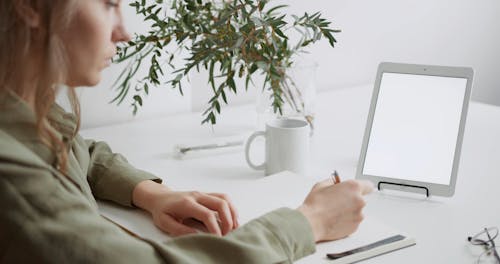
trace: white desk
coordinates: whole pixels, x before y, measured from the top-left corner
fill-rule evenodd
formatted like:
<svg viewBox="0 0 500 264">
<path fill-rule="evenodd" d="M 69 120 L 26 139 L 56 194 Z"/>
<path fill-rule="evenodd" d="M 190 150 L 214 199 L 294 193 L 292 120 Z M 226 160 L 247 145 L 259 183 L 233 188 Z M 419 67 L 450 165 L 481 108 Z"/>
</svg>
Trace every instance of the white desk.
<svg viewBox="0 0 500 264">
<path fill-rule="evenodd" d="M 466 237 L 479 231 L 484 227 L 500 226 L 500 138 L 500 108 L 475 102 L 470 105 L 455 196 L 450 198 L 433 197 L 429 200 L 418 196 L 377 192 L 367 197 L 368 204 L 364 211 L 366 218 L 376 218 L 416 238 L 418 245 L 366 261 L 366 263 L 473 263 L 476 259 L 475 254 L 481 251 L 468 245 Z M 254 171 L 247 166 L 241 149 L 235 152 L 192 159 L 180 160 L 172 158 L 171 151 L 176 143 L 202 138 L 239 135 L 252 132 L 256 123 L 255 107 L 249 105 L 223 109 L 223 115 L 218 119 L 220 123 L 212 129 L 209 125 L 200 126 L 201 114 L 185 114 L 82 131 L 85 137 L 108 141 L 114 151 L 124 154 L 135 166 L 152 172 L 164 178 L 166 184 L 176 189 L 188 190 L 219 191 L 230 193 L 238 206 L 243 203 L 237 201 L 247 201 L 245 206 L 239 208 L 241 219 L 246 222 L 260 212 L 258 206 L 265 203 L 257 190 L 251 190 L 251 183 L 264 177 L 262 172 Z M 316 129 L 312 142 L 313 172 L 311 177 L 321 179 L 327 177 L 333 168 L 340 171 L 344 179 L 353 178 L 355 173 L 366 121 L 372 89 L 372 85 L 325 92 L 318 95 Z M 128 210 L 100 202 L 102 213 L 133 230 L 138 230 L 160 239 L 165 237 L 154 227 L 148 216 L 133 210 Z M 317 255 L 299 261 L 306 263 L 316 263 L 324 257 Z M 282 183 L 275 191 L 286 188 L 286 183 Z M 243 190 L 248 185 L 247 192 L 234 192 L 234 190 Z M 298 203 L 304 197 L 292 197 Z M 248 199 L 255 199 L 249 207 Z"/>
</svg>

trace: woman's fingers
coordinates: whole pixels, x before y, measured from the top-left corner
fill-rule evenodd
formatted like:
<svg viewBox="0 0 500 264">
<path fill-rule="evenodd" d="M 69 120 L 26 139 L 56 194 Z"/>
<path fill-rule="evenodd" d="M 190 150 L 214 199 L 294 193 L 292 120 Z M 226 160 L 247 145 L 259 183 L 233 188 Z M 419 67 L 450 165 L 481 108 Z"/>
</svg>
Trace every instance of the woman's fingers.
<svg viewBox="0 0 500 264">
<path fill-rule="evenodd" d="M 196 230 L 181 223 L 180 223 L 171 216 L 167 214 L 163 213 L 159 215 L 159 221 L 157 224 L 158 227 L 165 232 L 173 236 L 177 236 L 195 233 L 197 233 L 197 231 Z"/>
<path fill-rule="evenodd" d="M 209 195 L 215 196 L 220 198 L 224 200 L 228 203 L 229 208 L 231 212 L 233 223 L 232 229 L 235 229 L 240 226 L 238 220 L 239 216 L 235 206 L 234 205 L 230 199 L 226 194 L 216 193 L 210 193 Z"/>
<path fill-rule="evenodd" d="M 371 193 L 373 191 L 374 187 L 373 183 L 370 181 L 363 180 L 359 180 L 359 181 L 361 188 L 361 194 L 364 195 Z"/>
<path fill-rule="evenodd" d="M 232 230 L 233 226 L 233 218 L 227 201 L 216 196 L 205 194 L 196 199 L 199 203 L 213 211 L 217 212 L 219 218 L 222 235 L 226 235 L 230 231 Z"/>
<path fill-rule="evenodd" d="M 190 214 L 196 219 L 202 222 L 207 228 L 210 233 L 215 234 L 219 236 L 223 235 L 222 234 L 221 227 L 220 229 L 218 218 L 218 213 L 215 211 L 209 209 L 203 205 L 198 203 L 199 202 L 195 202 L 188 206 L 187 210 L 191 212 Z"/>
<path fill-rule="evenodd" d="M 314 190 L 319 189 L 320 189 L 334 185 L 334 182 L 329 178 L 330 179 L 325 179 L 321 181 L 316 183 L 313 187 L 312 189 Z"/>
<path fill-rule="evenodd" d="M 193 233 L 199 230 L 221 236 L 225 235 L 238 226 L 237 215 L 236 209 L 227 196 L 219 193 L 209 194 L 194 191 L 192 192 L 172 192 L 168 196 L 158 197 L 163 201 L 157 204 L 153 213 L 157 226 L 164 231 L 173 235 L 179 235 Z M 189 218 L 199 221 L 198 225 L 190 225 Z M 199 229 L 202 224 L 203 228 Z"/>
</svg>

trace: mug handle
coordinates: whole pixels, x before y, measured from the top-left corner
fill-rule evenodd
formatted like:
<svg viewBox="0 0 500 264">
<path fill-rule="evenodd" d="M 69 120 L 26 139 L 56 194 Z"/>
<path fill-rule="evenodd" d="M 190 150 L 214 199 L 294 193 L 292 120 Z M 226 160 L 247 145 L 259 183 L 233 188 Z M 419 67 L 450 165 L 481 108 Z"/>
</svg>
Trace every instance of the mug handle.
<svg viewBox="0 0 500 264">
<path fill-rule="evenodd" d="M 245 147 L 245 154 L 246 160 L 249 166 L 254 169 L 257 170 L 264 170 L 266 165 L 266 164 L 265 160 L 261 165 L 256 165 L 250 160 L 250 156 L 249 153 L 250 147 L 254 139 L 258 137 L 259 136 L 263 136 L 265 139 L 265 132 L 263 131 L 257 131 L 252 134 L 247 141 Z"/>
</svg>

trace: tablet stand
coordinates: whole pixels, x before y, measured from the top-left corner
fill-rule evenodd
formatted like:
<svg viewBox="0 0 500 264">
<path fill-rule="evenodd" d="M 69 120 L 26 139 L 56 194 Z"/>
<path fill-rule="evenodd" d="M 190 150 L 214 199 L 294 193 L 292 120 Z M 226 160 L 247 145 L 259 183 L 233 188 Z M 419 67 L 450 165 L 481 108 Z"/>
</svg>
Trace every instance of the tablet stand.
<svg viewBox="0 0 500 264">
<path fill-rule="evenodd" d="M 421 186 L 412 185 L 404 184 L 394 183 L 390 182 L 380 181 L 379 183 L 378 181 L 377 187 L 380 192 L 381 188 L 382 183 L 383 184 L 394 185 L 407 187 L 416 188 L 424 189 L 426 192 L 426 196 L 429 197 L 429 191 L 427 187 Z"/>
</svg>

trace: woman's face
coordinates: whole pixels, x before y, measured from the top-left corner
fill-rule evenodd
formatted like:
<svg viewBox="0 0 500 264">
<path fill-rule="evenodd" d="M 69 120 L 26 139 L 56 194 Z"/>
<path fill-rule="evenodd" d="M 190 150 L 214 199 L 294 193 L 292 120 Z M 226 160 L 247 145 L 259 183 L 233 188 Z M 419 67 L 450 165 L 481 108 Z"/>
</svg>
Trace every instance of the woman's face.
<svg viewBox="0 0 500 264">
<path fill-rule="evenodd" d="M 116 54 L 116 43 L 123 41 L 128 41 L 130 37 L 124 28 L 122 16 L 120 8 L 121 0 L 79 0 L 72 20 L 68 28 L 61 36 L 66 48 L 68 59 L 68 80 L 66 84 L 70 86 L 95 86 L 101 79 L 101 71 L 111 63 L 111 58 Z"/>
</svg>

